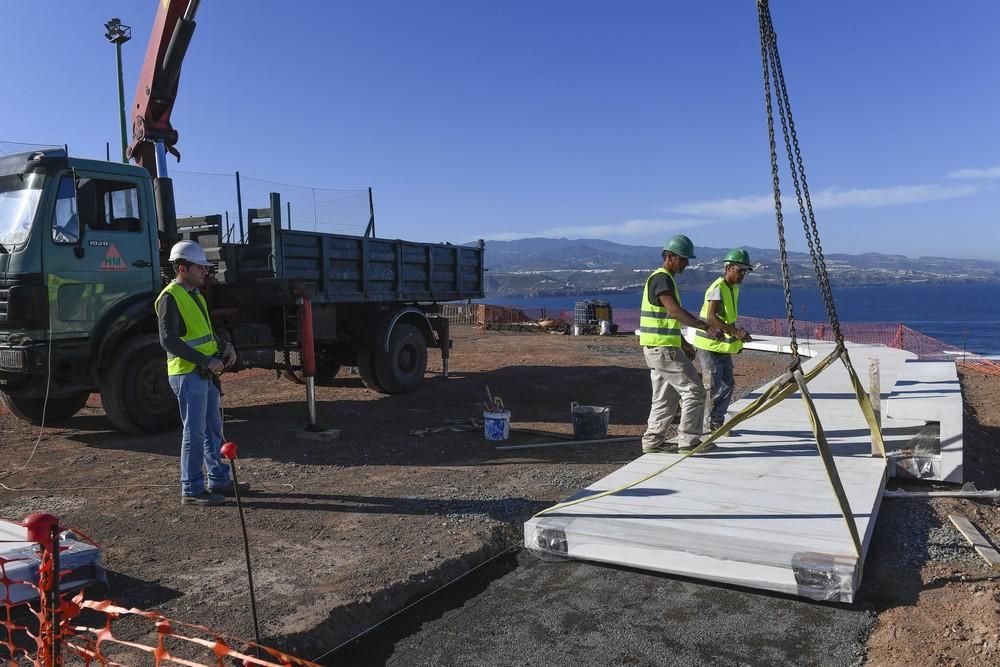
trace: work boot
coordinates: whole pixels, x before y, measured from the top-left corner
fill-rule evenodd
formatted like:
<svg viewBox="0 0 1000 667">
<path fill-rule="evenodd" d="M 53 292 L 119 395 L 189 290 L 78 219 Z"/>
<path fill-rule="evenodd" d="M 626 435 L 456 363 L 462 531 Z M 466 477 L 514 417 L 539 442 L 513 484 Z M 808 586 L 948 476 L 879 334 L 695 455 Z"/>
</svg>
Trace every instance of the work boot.
<svg viewBox="0 0 1000 667">
<path fill-rule="evenodd" d="M 709 428 L 709 434 L 714 433 L 722 427 L 724 423 L 722 422 L 716 424 L 711 424 Z M 730 430 L 725 437 L 739 437 L 740 433 L 735 430 Z"/>
<path fill-rule="evenodd" d="M 658 453 L 674 453 L 678 451 L 678 446 L 676 442 L 672 441 L 666 441 L 657 445 L 649 446 L 643 446 L 642 451 L 643 454 Z"/>
<path fill-rule="evenodd" d="M 225 497 L 217 493 L 212 493 L 208 491 L 203 491 L 196 495 L 182 495 L 181 505 L 193 505 L 205 507 L 219 505 L 225 502 Z"/>
<path fill-rule="evenodd" d="M 695 440 L 688 444 L 678 447 L 678 453 L 682 454 L 691 452 L 701 445 L 701 440 Z M 709 444 L 700 450 L 699 454 L 705 453 L 717 449 L 717 446 L 714 442 Z"/>
<path fill-rule="evenodd" d="M 213 494 L 220 494 L 224 496 L 235 496 L 236 488 L 231 480 L 228 485 L 223 487 L 209 489 L 209 492 Z M 238 490 L 241 495 L 249 491 L 251 487 L 250 482 L 240 482 L 238 485 Z"/>
</svg>

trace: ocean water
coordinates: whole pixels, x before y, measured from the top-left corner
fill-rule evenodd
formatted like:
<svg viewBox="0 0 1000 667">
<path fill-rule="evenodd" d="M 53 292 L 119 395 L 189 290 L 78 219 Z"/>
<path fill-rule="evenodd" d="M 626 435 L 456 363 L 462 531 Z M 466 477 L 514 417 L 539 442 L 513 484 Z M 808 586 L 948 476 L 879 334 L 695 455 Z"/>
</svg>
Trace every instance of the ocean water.
<svg viewBox="0 0 1000 667">
<path fill-rule="evenodd" d="M 908 285 L 850 288 L 833 288 L 833 294 L 840 322 L 878 322 L 901 323 L 924 334 L 981 355 L 1000 356 L 1000 285 L 976 284 Z M 574 302 L 588 299 L 599 299 L 609 302 L 613 308 L 634 309 L 639 307 L 639 293 L 587 294 L 577 296 L 489 298 L 482 300 L 488 303 L 555 310 L 573 310 Z M 751 278 L 741 289 L 740 312 L 744 315 L 765 318 L 785 318 L 784 294 L 780 288 L 754 287 Z M 795 288 L 792 300 L 797 320 L 826 321 L 825 309 L 818 289 Z M 695 313 L 700 309 L 704 288 L 681 285 L 681 294 L 686 306 Z"/>
</svg>

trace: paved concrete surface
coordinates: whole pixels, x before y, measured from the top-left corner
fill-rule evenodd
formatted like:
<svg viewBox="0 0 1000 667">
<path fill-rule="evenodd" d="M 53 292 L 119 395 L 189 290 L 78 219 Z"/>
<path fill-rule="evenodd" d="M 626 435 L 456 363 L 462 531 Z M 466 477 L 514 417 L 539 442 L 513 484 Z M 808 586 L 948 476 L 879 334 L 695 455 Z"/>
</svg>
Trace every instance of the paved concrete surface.
<svg viewBox="0 0 1000 667">
<path fill-rule="evenodd" d="M 863 645 L 875 618 L 869 610 L 707 584 L 636 570 L 577 562 L 542 562 L 524 550 L 493 562 L 433 599 L 426 600 L 365 638 L 326 659 L 328 665 L 459 666 L 499 666 L 526 665 L 552 667 L 676 665 L 860 665 Z"/>
</svg>

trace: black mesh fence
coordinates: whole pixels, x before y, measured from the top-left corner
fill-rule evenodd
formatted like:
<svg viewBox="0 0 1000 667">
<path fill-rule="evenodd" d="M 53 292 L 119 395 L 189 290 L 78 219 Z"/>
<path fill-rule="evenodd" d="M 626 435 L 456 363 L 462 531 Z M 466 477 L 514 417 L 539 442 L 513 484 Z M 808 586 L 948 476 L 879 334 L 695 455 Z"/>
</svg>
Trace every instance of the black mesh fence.
<svg viewBox="0 0 1000 667">
<path fill-rule="evenodd" d="M 174 183 L 177 217 L 222 215 L 227 240 L 236 241 L 246 233 L 249 209 L 266 209 L 270 207 L 270 192 L 278 193 L 280 197 L 282 227 L 296 230 L 358 235 L 364 234 L 370 217 L 368 190 L 317 188 L 282 183 L 234 174 L 220 174 L 189 172 L 174 170 L 169 173 Z M 240 215 L 240 200 L 242 204 L 242 219 Z"/>
<path fill-rule="evenodd" d="M 0 157 L 26 152 L 55 148 L 60 148 L 63 146 L 57 146 L 45 144 L 38 144 L 4 141 L 0 141 Z"/>
<path fill-rule="evenodd" d="M 242 175 L 193 172 L 171 169 L 169 175 L 174 183 L 175 205 L 178 218 L 217 215 L 222 217 L 224 238 L 233 243 L 246 236 L 248 209 L 266 209 L 270 207 L 270 192 L 278 193 L 281 201 L 281 219 L 283 227 L 297 230 L 356 235 L 364 234 L 370 218 L 368 189 L 319 188 L 277 182 Z M 24 152 L 63 147 L 54 145 L 6 141 L 0 141 L 0 157 Z M 69 155 L 76 155 L 70 147 Z"/>
</svg>

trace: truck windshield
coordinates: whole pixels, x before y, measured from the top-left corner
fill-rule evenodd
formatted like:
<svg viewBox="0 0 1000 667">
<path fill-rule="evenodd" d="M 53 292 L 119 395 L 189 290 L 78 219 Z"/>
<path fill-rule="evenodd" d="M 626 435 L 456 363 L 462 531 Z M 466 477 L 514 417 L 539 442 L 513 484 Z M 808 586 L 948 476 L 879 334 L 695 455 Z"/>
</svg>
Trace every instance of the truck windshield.
<svg viewBox="0 0 1000 667">
<path fill-rule="evenodd" d="M 43 176 L 35 173 L 17 174 L 0 177 L 0 247 L 8 250 L 27 241 L 42 190 Z"/>
</svg>

